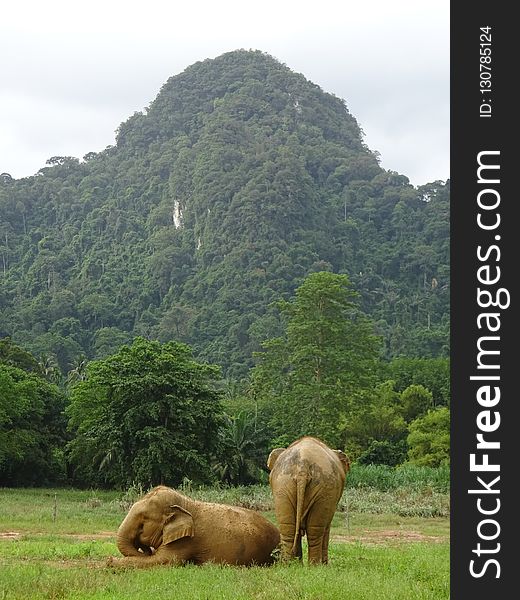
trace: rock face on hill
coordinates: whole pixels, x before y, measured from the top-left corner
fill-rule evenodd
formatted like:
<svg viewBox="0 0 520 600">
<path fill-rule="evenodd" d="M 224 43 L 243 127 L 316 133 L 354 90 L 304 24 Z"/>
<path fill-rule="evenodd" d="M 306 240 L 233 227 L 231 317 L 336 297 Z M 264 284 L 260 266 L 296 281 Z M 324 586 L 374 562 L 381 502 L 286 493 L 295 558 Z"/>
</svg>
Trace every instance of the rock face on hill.
<svg viewBox="0 0 520 600">
<path fill-rule="evenodd" d="M 415 189 L 405 176 L 383 170 L 364 143 L 361 130 L 343 102 L 263 52 L 240 50 L 194 64 L 168 80 L 148 109 L 118 126 L 116 145 L 98 153 L 88 153 L 83 160 L 55 156 L 35 176 L 13 181 L 7 174 L 0 178 L 0 336 L 9 335 L 34 353 L 55 357 L 63 371 L 71 370 L 83 356 L 102 357 L 138 334 L 162 340 L 177 339 L 191 343 L 199 356 L 223 366 L 229 376 L 244 375 L 261 340 L 277 334 L 280 326 L 276 312 L 269 304 L 282 297 L 288 298 L 309 272 L 325 270 L 348 274 L 362 297 L 362 305 L 385 338 L 387 355 L 436 356 L 447 351 L 449 310 L 449 185 L 438 181 Z"/>
</svg>

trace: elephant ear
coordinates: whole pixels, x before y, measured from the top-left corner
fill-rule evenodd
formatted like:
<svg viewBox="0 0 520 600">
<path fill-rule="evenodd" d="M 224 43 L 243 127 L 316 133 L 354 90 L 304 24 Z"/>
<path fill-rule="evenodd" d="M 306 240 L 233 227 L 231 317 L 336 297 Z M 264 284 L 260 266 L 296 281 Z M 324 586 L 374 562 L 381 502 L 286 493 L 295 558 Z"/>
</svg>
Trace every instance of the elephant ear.
<svg viewBox="0 0 520 600">
<path fill-rule="evenodd" d="M 346 474 L 350 468 L 350 461 L 348 457 L 343 451 L 339 450 L 334 450 L 341 462 L 344 469 L 345 473 Z"/>
<path fill-rule="evenodd" d="M 192 514 L 178 505 L 174 505 L 170 507 L 171 512 L 167 515 L 163 529 L 163 544 L 168 544 L 181 538 L 194 536 L 194 527 Z"/>
<path fill-rule="evenodd" d="M 270 452 L 267 462 L 267 466 L 270 471 L 272 470 L 280 454 L 284 451 L 285 451 L 285 448 L 277 448 L 273 450 Z"/>
</svg>

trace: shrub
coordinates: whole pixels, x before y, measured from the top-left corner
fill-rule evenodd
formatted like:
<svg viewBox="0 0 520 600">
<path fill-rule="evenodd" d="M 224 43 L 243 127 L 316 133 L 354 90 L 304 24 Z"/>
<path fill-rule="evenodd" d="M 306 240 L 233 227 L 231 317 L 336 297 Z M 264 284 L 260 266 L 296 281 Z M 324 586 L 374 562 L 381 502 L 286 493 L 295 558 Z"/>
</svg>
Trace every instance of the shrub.
<svg viewBox="0 0 520 600">
<path fill-rule="evenodd" d="M 402 439 L 397 441 L 383 440 L 373 440 L 367 450 L 360 455 L 357 462 L 362 465 L 375 464 L 380 464 L 394 467 L 404 462 L 406 458 L 408 449 L 406 440 Z"/>
<path fill-rule="evenodd" d="M 443 465 L 449 465 L 450 459 L 450 413 L 449 408 L 444 407 L 428 412 L 425 416 L 415 419 L 409 426 L 408 444 L 410 448 L 408 454 L 409 462 L 416 465 L 424 466 L 437 467 Z"/>
</svg>

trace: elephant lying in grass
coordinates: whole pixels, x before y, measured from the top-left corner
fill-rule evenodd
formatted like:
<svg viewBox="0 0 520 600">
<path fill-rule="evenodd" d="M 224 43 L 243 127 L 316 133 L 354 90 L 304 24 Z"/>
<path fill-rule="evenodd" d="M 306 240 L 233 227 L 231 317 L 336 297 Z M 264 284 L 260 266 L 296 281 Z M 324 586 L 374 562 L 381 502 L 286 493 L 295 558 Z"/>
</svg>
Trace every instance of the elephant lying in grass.
<svg viewBox="0 0 520 600">
<path fill-rule="evenodd" d="M 271 552 L 279 544 L 280 536 L 278 529 L 270 522 L 258 513 L 248 509 L 218 504 L 195 501 L 168 487 L 158 486 L 133 505 L 117 531 L 117 545 L 124 558 L 109 558 L 109 565 L 143 567 L 161 564 L 174 564 L 214 562 L 235 565 L 263 565 L 272 563 Z"/>
<path fill-rule="evenodd" d="M 327 563 L 330 525 L 344 488 L 346 474 L 350 466 L 347 456 L 341 450 L 333 450 L 315 437 L 303 437 L 286 448 L 277 448 L 270 453 L 267 464 L 271 472 L 269 479 L 274 498 L 275 511 L 281 535 L 282 547 L 282 558 L 302 557 L 301 537 L 306 533 L 308 544 L 308 559 L 310 563 Z"/>
</svg>

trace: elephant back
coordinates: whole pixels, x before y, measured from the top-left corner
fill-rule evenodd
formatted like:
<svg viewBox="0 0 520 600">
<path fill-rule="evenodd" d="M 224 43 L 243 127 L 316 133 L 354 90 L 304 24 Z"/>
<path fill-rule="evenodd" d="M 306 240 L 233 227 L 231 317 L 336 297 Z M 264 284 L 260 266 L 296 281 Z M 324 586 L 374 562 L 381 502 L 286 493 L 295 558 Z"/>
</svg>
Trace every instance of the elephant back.
<svg viewBox="0 0 520 600">
<path fill-rule="evenodd" d="M 316 502 L 330 504 L 332 512 L 343 493 L 346 476 L 346 470 L 338 453 L 327 446 L 321 441 L 311 437 L 307 437 L 297 441 L 278 454 L 277 458 L 272 468 L 269 479 L 276 506 L 284 505 L 287 501 L 296 508 L 298 498 L 301 497 L 303 503 L 302 520 L 305 521 L 305 516 Z"/>
</svg>

